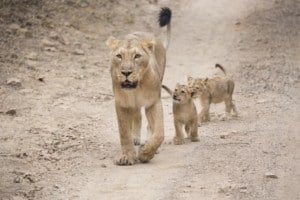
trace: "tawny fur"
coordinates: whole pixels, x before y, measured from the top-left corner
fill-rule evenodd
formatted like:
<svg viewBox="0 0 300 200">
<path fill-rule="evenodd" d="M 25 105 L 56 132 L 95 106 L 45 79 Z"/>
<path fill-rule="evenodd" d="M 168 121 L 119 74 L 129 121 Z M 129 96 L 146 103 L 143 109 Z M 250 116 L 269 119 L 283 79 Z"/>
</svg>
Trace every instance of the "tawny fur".
<svg viewBox="0 0 300 200">
<path fill-rule="evenodd" d="M 115 158 L 115 163 L 119 165 L 133 165 L 137 159 L 143 162 L 147 162 L 153 158 L 157 150 L 163 141 L 164 137 L 163 120 L 163 113 L 161 99 L 161 84 L 165 70 L 166 58 L 166 46 L 151 33 L 140 32 L 136 32 L 126 36 L 121 40 L 111 37 L 105 42 L 111 50 L 110 58 L 111 62 L 111 74 L 113 91 L 115 96 L 115 105 L 119 129 L 121 148 L 121 154 Z M 140 145 L 141 119 L 141 108 L 144 107 L 148 123 L 148 129 L 152 132 L 152 136 L 145 144 L 140 146 L 137 157 L 135 152 L 134 145 Z M 171 11 L 166 8 L 159 13 L 167 26 L 167 35 L 170 35 L 170 23 Z M 166 37 L 166 41 L 170 40 Z"/>
<path fill-rule="evenodd" d="M 211 103 L 217 104 L 218 103 L 225 102 L 225 114 L 226 114 L 225 118 L 228 118 L 232 116 L 237 116 L 237 112 L 235 104 L 233 102 L 234 82 L 231 78 L 217 76 L 209 79 L 205 78 L 206 79 L 188 77 L 187 80 L 188 85 L 193 89 L 195 93 L 195 97 L 199 97 L 201 103 L 202 109 L 198 116 L 198 123 L 200 126 L 202 122 L 210 121 L 209 110 Z M 220 69 L 225 73 L 225 69 L 221 65 L 217 64 Z"/>
<path fill-rule="evenodd" d="M 185 85 L 181 85 L 177 84 L 174 90 L 175 91 L 170 90 L 167 86 L 163 85 L 161 86 L 172 96 L 173 100 L 173 114 L 175 131 L 176 131 L 175 135 L 173 140 L 174 144 L 179 145 L 184 143 L 184 137 L 183 128 L 184 128 L 187 135 L 191 140 L 192 141 L 199 141 L 198 132 L 197 117 L 197 113 L 195 104 L 194 104 L 192 96 L 193 96 L 193 92 L 189 89 L 189 87 Z"/>
</svg>

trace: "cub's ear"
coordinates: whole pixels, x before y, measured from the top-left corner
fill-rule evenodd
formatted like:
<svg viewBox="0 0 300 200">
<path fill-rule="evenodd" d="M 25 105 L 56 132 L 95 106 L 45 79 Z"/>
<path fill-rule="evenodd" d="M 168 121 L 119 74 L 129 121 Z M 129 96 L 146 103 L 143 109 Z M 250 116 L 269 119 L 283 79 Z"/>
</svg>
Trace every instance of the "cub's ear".
<svg viewBox="0 0 300 200">
<path fill-rule="evenodd" d="M 207 78 L 206 78 L 202 81 L 203 85 L 207 85 L 209 79 Z"/>
<path fill-rule="evenodd" d="M 189 82 L 193 81 L 193 77 L 189 76 L 187 76 L 187 82 Z"/>
<path fill-rule="evenodd" d="M 106 40 L 105 44 L 106 42 L 106 44 L 111 50 L 115 50 L 119 43 L 119 40 L 112 36 L 111 36 Z"/>
<path fill-rule="evenodd" d="M 151 40 L 147 41 L 142 41 L 141 44 L 144 49 L 149 53 L 152 53 L 154 51 L 155 41 Z"/>
</svg>

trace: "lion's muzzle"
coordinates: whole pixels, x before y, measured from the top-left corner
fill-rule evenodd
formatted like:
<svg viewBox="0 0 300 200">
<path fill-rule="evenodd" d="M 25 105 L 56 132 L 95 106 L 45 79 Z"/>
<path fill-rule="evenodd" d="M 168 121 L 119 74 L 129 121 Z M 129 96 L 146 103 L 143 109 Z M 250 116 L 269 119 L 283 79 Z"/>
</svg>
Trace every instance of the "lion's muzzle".
<svg viewBox="0 0 300 200">
<path fill-rule="evenodd" d="M 180 102 L 181 101 L 180 97 L 179 99 L 177 95 L 173 95 L 173 100 L 176 102 Z"/>
<path fill-rule="evenodd" d="M 126 79 L 125 81 L 121 83 L 121 88 L 126 89 L 135 89 L 137 87 L 138 83 L 138 81 L 130 82 L 130 81 Z"/>
</svg>

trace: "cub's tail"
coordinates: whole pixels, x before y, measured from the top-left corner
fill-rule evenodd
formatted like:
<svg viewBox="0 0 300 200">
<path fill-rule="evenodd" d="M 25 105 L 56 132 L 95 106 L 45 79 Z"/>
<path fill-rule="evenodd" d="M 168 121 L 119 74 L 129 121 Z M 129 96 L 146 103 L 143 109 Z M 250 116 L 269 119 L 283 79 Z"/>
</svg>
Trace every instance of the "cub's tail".
<svg viewBox="0 0 300 200">
<path fill-rule="evenodd" d="M 226 71 L 224 67 L 217 63 L 215 66 L 217 68 L 221 69 L 221 70 L 226 76 Z"/>
<path fill-rule="evenodd" d="M 167 26 L 167 30 L 166 35 L 164 42 L 164 46 L 166 50 L 167 49 L 169 44 L 171 32 L 171 21 L 172 13 L 171 9 L 167 7 L 163 7 L 162 9 L 161 7 L 161 10 L 159 14 L 158 20 L 160 27 L 162 27 Z"/>
<path fill-rule="evenodd" d="M 166 90 L 172 97 L 173 94 L 171 93 L 173 93 L 171 89 L 164 85 L 162 85 L 162 88 Z"/>
</svg>

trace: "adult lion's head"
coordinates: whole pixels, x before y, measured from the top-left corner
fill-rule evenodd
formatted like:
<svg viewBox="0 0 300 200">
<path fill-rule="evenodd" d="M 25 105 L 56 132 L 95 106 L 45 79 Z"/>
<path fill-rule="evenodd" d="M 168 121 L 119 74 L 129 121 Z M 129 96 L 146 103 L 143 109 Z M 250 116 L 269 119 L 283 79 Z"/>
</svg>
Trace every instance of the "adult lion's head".
<svg viewBox="0 0 300 200">
<path fill-rule="evenodd" d="M 114 84 L 120 84 L 120 87 L 124 89 L 135 89 L 143 78 L 144 75 L 148 69 L 148 67 L 153 50 L 154 46 L 154 41 L 150 40 L 151 41 L 143 41 L 136 39 L 131 39 L 119 40 L 111 36 L 106 42 L 111 50 L 111 74 Z"/>
</svg>

